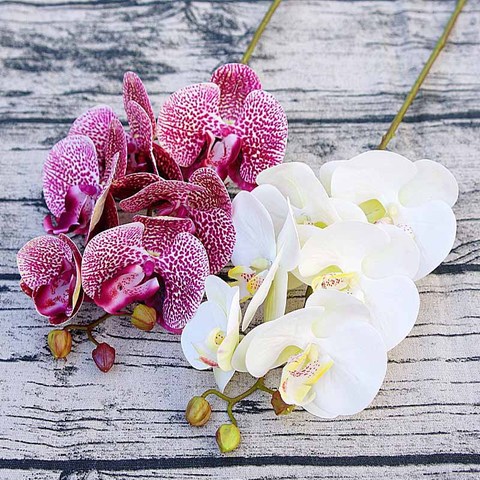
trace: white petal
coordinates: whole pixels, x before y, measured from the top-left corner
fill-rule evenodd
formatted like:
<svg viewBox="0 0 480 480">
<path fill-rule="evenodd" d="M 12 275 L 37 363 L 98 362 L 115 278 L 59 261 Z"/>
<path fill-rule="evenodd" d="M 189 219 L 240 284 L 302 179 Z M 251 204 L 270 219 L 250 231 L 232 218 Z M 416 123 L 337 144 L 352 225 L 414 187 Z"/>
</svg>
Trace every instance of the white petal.
<svg viewBox="0 0 480 480">
<path fill-rule="evenodd" d="M 364 257 L 377 251 L 389 243 L 389 235 L 370 223 L 352 222 L 339 222 L 320 230 L 306 242 L 301 252 L 299 267 L 299 274 L 306 279 L 317 274 L 325 268 L 332 265 L 339 266 L 345 273 L 361 271 L 361 265 Z"/>
<path fill-rule="evenodd" d="M 219 368 L 214 368 L 213 370 L 215 379 L 219 390 L 223 393 L 226 386 L 233 376 L 235 372 L 234 370 L 226 371 L 223 370 Z"/>
<path fill-rule="evenodd" d="M 264 185 L 260 185 L 251 192 L 262 204 L 269 213 L 273 223 L 275 231 L 275 236 L 278 236 L 285 222 L 288 212 L 288 205 L 286 200 L 277 188 L 271 185 L 266 184 Z"/>
<path fill-rule="evenodd" d="M 256 377 L 260 377 L 264 375 L 271 369 L 280 365 L 279 361 L 284 362 L 287 360 L 281 354 L 286 348 L 294 346 L 303 349 L 310 342 L 314 339 L 311 327 L 312 324 L 321 317 L 324 312 L 324 307 L 309 307 L 292 312 L 276 320 L 262 324 L 253 329 L 242 342 L 246 340 L 245 366 L 250 374 Z"/>
<path fill-rule="evenodd" d="M 217 351 L 217 361 L 219 366 L 222 370 L 227 371 L 232 369 L 231 360 L 235 350 L 237 348 L 240 338 L 239 330 L 241 318 L 241 313 L 239 299 L 239 291 L 238 289 L 232 302 L 229 314 L 226 336 L 220 345 Z"/>
<path fill-rule="evenodd" d="M 377 199 L 386 206 L 392 202 L 396 202 L 398 198 L 398 193 L 403 186 L 414 178 L 417 170 L 413 163 L 403 156 L 387 151 L 369 151 L 355 157 L 336 168 L 331 178 L 331 196 L 345 199 L 358 204 L 371 199 Z"/>
<path fill-rule="evenodd" d="M 456 234 L 456 221 L 454 213 L 448 205 L 441 201 L 433 201 L 417 207 L 408 208 L 404 207 L 399 207 L 398 216 L 396 220 L 400 223 L 407 225 L 413 230 L 414 239 L 420 251 L 420 265 L 414 280 L 422 278 L 432 271 L 446 259 L 454 243 Z"/>
<path fill-rule="evenodd" d="M 252 297 L 249 303 L 245 312 L 242 324 L 242 331 L 246 330 L 253 319 L 257 310 L 264 301 L 269 291 L 276 273 L 279 267 L 280 259 L 280 254 L 275 259 L 270 268 L 265 278 L 262 283 L 258 289 Z"/>
<path fill-rule="evenodd" d="M 433 200 L 440 200 L 445 202 L 451 207 L 456 203 L 458 196 L 458 185 L 456 179 L 449 170 L 439 163 L 429 160 L 421 160 L 414 163 L 417 170 L 415 177 L 400 190 L 399 198 L 401 203 L 407 207 L 417 206 Z"/>
<path fill-rule="evenodd" d="M 279 268 L 274 278 L 271 286 L 266 298 L 264 308 L 264 317 L 263 321 L 266 322 L 276 319 L 283 315 L 284 315 L 286 306 L 288 283 L 288 274 L 283 268 Z"/>
<path fill-rule="evenodd" d="M 360 287 L 364 295 L 364 302 L 369 310 L 371 317 L 371 322 L 383 338 L 388 350 L 390 350 L 403 340 L 410 332 L 417 318 L 419 309 L 419 294 L 413 281 L 405 276 L 391 276 L 383 279 L 375 280 L 362 276 L 360 279 Z"/>
<path fill-rule="evenodd" d="M 420 252 L 418 247 L 410 234 L 404 230 L 394 225 L 382 224 L 377 224 L 376 226 L 386 232 L 389 236 L 390 241 L 382 248 L 366 257 L 362 263 L 362 270 L 369 278 L 382 278 L 392 275 L 405 275 L 410 278 L 414 278 L 418 270 L 420 261 Z"/>
<path fill-rule="evenodd" d="M 193 318 L 188 322 L 183 331 L 181 337 L 181 344 L 183 352 L 187 360 L 194 368 L 202 370 L 211 368 L 199 359 L 199 354 L 194 345 L 202 344 L 207 338 L 210 332 L 215 328 L 226 329 L 227 320 L 223 311 L 218 305 L 212 302 L 205 302 L 201 304 Z"/>
<path fill-rule="evenodd" d="M 269 214 L 265 208 L 255 196 L 248 192 L 242 191 L 238 193 L 233 201 L 233 221 L 236 233 L 236 242 L 232 257 L 232 263 L 235 265 L 240 265 L 249 266 L 255 259 L 264 258 L 272 261 L 276 253 L 275 248 L 276 243 L 273 224 Z"/>
<path fill-rule="evenodd" d="M 282 268 L 288 272 L 297 267 L 300 259 L 300 245 L 296 225 L 290 206 L 289 205 L 289 210 L 283 227 L 277 239 L 277 254 L 280 258 L 280 264 Z"/>
<path fill-rule="evenodd" d="M 238 291 L 238 287 L 229 285 L 229 284 L 218 277 L 214 275 L 210 275 L 206 278 L 205 287 L 206 293 L 208 300 L 215 303 L 222 308 L 227 318 L 229 314 L 230 306 L 235 296 Z"/>
<path fill-rule="evenodd" d="M 323 164 L 320 169 L 319 174 L 319 178 L 327 193 L 331 196 L 331 182 L 334 171 L 341 165 L 342 165 L 348 161 L 343 160 L 338 161 L 330 161 Z"/>
<path fill-rule="evenodd" d="M 331 198 L 330 201 L 332 205 L 336 210 L 338 215 L 342 221 L 354 221 L 367 222 L 367 219 L 362 209 L 355 204 L 347 200 L 342 199 L 338 198 Z"/>
<path fill-rule="evenodd" d="M 351 415 L 357 413 L 367 407 L 375 397 L 383 382 L 385 376 L 387 364 L 386 348 L 380 336 L 372 326 L 366 322 L 336 319 L 335 323 L 326 319 L 318 327 L 319 331 L 324 330 L 324 335 L 318 342 L 322 352 L 326 352 L 333 360 L 334 364 L 330 369 L 313 387 L 316 395 L 312 402 L 302 406 L 308 411 L 321 417 L 330 418 L 340 415 Z"/>
</svg>

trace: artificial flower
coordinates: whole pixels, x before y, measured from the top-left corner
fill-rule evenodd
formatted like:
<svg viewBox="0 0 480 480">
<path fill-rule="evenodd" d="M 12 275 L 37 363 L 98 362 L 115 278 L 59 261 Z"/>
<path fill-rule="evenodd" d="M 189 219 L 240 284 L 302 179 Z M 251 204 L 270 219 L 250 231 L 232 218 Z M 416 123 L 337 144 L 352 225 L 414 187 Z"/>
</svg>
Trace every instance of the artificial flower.
<svg viewBox="0 0 480 480">
<path fill-rule="evenodd" d="M 282 161 L 285 153 L 288 130 L 286 117 L 282 107 L 272 95 L 262 90 L 259 79 L 250 67 L 242 64 L 227 64 L 216 70 L 212 75 L 211 82 L 192 85 L 181 89 L 170 96 L 161 109 L 157 124 L 157 132 L 160 145 L 184 170 L 187 176 L 195 169 L 204 166 L 210 166 L 216 169 L 223 181 L 228 176 L 242 189 L 250 190 L 255 187 L 257 175 L 263 170 Z"/>
<path fill-rule="evenodd" d="M 372 324 L 380 333 L 388 349 L 392 348 L 407 336 L 416 321 L 419 308 L 419 295 L 415 285 L 411 278 L 418 269 L 419 253 L 415 244 L 407 233 L 392 226 L 379 227 L 370 223 L 354 222 L 340 222 L 318 230 L 305 244 L 302 249 L 298 269 L 301 278 L 315 290 L 333 289 L 349 293 L 362 301 L 369 310 Z"/>
<path fill-rule="evenodd" d="M 264 320 L 268 321 L 281 316 L 285 312 L 288 281 L 288 273 L 296 268 L 299 260 L 300 246 L 294 220 L 290 209 L 280 233 L 276 235 L 271 217 L 266 209 L 252 193 L 246 192 L 240 192 L 233 201 L 233 220 L 237 238 L 232 256 L 232 262 L 235 267 L 229 271 L 229 276 L 238 282 L 242 301 L 250 300 L 243 319 L 242 330 L 246 329 L 252 320 L 259 306 L 265 301 Z"/>
<path fill-rule="evenodd" d="M 234 373 L 231 363 L 231 359 L 240 340 L 239 330 L 241 318 L 241 313 L 239 299 L 239 288 L 230 286 L 222 280 L 215 276 L 208 276 L 205 287 L 207 297 L 207 301 L 201 304 L 193 318 L 185 327 L 182 333 L 181 343 L 184 354 L 188 362 L 196 369 L 203 370 L 212 368 L 218 388 L 223 392 Z"/>
<path fill-rule="evenodd" d="M 385 377 L 387 362 L 386 348 L 380 334 L 369 324 L 369 312 L 362 302 L 350 295 L 335 291 L 319 291 L 310 296 L 305 308 L 294 311 L 276 320 L 258 326 L 247 334 L 235 351 L 232 363 L 236 370 L 248 372 L 255 377 L 262 377 L 271 369 L 284 365 L 279 388 L 281 396 L 287 404 L 301 406 L 310 413 L 323 418 L 333 418 L 339 415 L 352 415 L 361 411 L 369 405 L 377 393 Z"/>
<path fill-rule="evenodd" d="M 114 179 L 124 176 L 126 167 L 126 141 L 124 129 L 118 119 L 110 114 L 107 107 L 98 107 L 88 111 L 74 122 L 68 136 L 57 143 L 49 153 L 43 168 L 43 188 L 46 204 L 55 219 L 55 225 L 50 215 L 45 218 L 44 227 L 48 233 L 72 233 L 86 235 L 90 238 L 101 229 L 118 225 L 118 218 L 114 201 L 110 193 L 110 187 Z M 76 134 L 77 131 L 82 131 L 86 134 Z"/>
<path fill-rule="evenodd" d="M 60 324 L 74 316 L 80 307 L 84 297 L 82 292 L 80 270 L 81 256 L 75 244 L 65 235 L 61 234 L 57 237 L 49 236 L 41 236 L 31 240 L 21 248 L 17 255 L 17 263 L 21 278 L 20 286 L 25 293 L 31 297 L 39 314 L 48 318 L 51 324 Z"/>
<path fill-rule="evenodd" d="M 158 214 L 192 219 L 194 227 L 193 233 L 201 240 L 209 256 L 210 268 L 210 273 L 216 274 L 228 263 L 231 257 L 235 241 L 235 231 L 232 220 L 232 204 L 227 191 L 222 181 L 212 169 L 206 168 L 197 169 L 191 176 L 189 183 L 172 180 L 168 181 L 149 174 L 138 174 L 126 176 L 115 188 L 116 196 L 131 195 L 120 202 L 120 207 L 125 211 L 134 213 L 150 207 Z"/>
<path fill-rule="evenodd" d="M 360 206 L 371 223 L 389 223 L 407 231 L 415 241 L 421 253 L 419 268 L 415 275 L 415 280 L 422 278 L 432 271 L 446 258 L 454 243 L 456 231 L 456 220 L 452 208 L 458 197 L 458 185 L 452 174 L 439 163 L 428 160 L 413 162 L 402 156 L 388 151 L 370 151 L 357 156 L 347 161 L 330 162 L 323 165 L 320 171 L 320 177 L 325 187 L 332 197 L 347 200 Z"/>
<path fill-rule="evenodd" d="M 136 216 L 133 223 L 123 225 L 104 231 L 93 238 L 86 246 L 82 264 L 82 283 L 86 294 L 98 305 L 110 313 L 117 313 L 133 302 L 142 302 L 157 309 L 157 322 L 170 331 L 178 334 L 192 317 L 200 304 L 203 295 L 205 279 L 208 274 L 208 258 L 202 243 L 190 233 L 194 228 L 191 220 L 167 217 L 148 217 Z"/>
</svg>

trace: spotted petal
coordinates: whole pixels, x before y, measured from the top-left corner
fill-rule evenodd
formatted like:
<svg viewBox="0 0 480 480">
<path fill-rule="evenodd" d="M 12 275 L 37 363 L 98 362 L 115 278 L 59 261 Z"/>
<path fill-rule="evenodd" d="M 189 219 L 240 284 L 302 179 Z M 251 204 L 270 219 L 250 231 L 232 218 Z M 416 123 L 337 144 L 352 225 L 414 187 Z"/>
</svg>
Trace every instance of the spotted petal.
<svg viewBox="0 0 480 480">
<path fill-rule="evenodd" d="M 181 167 L 188 167 L 197 159 L 205 143 L 207 132 L 218 133 L 223 123 L 220 118 L 218 108 L 220 96 L 220 90 L 218 86 L 212 83 L 202 83 L 188 86 L 177 91 L 168 98 L 161 109 L 158 120 L 157 127 L 158 138 L 161 146 Z"/>
<path fill-rule="evenodd" d="M 130 127 L 131 136 L 139 152 L 150 154 L 152 147 L 153 135 L 151 122 L 145 110 L 136 102 L 132 100 L 127 103 L 125 107 Z"/>
<path fill-rule="evenodd" d="M 152 133 L 155 133 L 156 124 L 156 120 L 148 94 L 145 87 L 137 74 L 130 71 L 124 74 L 123 83 L 123 98 L 125 110 L 127 111 L 127 106 L 130 101 L 134 101 L 144 110 L 148 117 L 152 128 Z"/>
<path fill-rule="evenodd" d="M 220 89 L 220 97 L 219 112 L 221 117 L 226 121 L 235 122 L 241 114 L 244 106 L 245 100 L 249 93 L 255 90 L 260 90 L 262 87 L 259 79 L 255 72 L 247 65 L 235 63 L 231 63 L 220 66 L 212 75 L 211 82 L 217 84 Z"/>
<path fill-rule="evenodd" d="M 243 111 L 237 126 L 241 132 L 242 142 L 242 153 L 243 159 L 240 165 L 239 173 L 244 181 L 254 185 L 258 174 L 267 168 L 278 164 L 282 162 L 285 154 L 288 132 L 287 118 L 282 107 L 272 95 L 262 90 L 257 90 L 252 92 L 246 97 Z"/>
</svg>

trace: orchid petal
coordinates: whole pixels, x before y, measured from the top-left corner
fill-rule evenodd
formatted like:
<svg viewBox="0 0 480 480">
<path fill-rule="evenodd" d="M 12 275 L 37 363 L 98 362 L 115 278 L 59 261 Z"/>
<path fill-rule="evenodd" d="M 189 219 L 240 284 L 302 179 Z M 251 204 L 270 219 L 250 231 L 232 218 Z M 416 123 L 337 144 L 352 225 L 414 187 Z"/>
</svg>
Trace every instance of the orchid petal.
<svg viewBox="0 0 480 480">
<path fill-rule="evenodd" d="M 408 226 L 413 234 L 413 238 L 420 251 L 420 264 L 419 269 L 414 277 L 414 280 L 419 280 L 431 272 L 446 259 L 454 243 L 456 232 L 456 219 L 454 214 L 450 207 L 445 203 L 441 201 L 433 201 L 416 207 L 408 208 L 399 206 L 396 224 L 401 227 L 402 225 Z"/>
<path fill-rule="evenodd" d="M 245 192 L 239 192 L 233 201 L 233 222 L 235 229 L 237 238 L 233 252 L 232 261 L 233 265 L 251 265 L 253 261 L 259 258 L 264 258 L 271 261 L 275 258 L 276 250 L 276 244 L 273 223 L 267 211 L 259 201 L 252 194 Z"/>
<path fill-rule="evenodd" d="M 269 291 L 265 300 L 264 309 L 264 322 L 268 322 L 284 315 L 286 307 L 288 283 L 288 274 L 286 270 L 279 268 L 275 275 Z"/>
<path fill-rule="evenodd" d="M 451 207 L 455 204 L 458 198 L 458 185 L 456 179 L 449 170 L 439 163 L 429 160 L 424 159 L 413 163 L 417 171 L 412 180 L 401 188 L 399 194 L 400 203 L 406 207 L 410 207 L 419 206 L 427 202 L 435 200 L 440 200 L 445 202 Z"/>
<path fill-rule="evenodd" d="M 275 233 L 277 237 L 285 223 L 289 210 L 287 201 L 277 188 L 268 184 L 261 184 L 251 192 L 260 202 L 268 212 L 273 222 Z"/>
<path fill-rule="evenodd" d="M 81 135 L 89 137 L 95 146 L 98 157 L 102 163 L 106 160 L 108 155 L 106 153 L 109 135 L 109 129 L 111 122 L 118 119 L 118 117 L 110 107 L 105 105 L 99 105 L 88 110 L 74 121 L 71 127 L 68 135 Z"/>
<path fill-rule="evenodd" d="M 179 333 L 193 316 L 202 301 L 204 292 L 205 280 L 209 273 L 209 264 L 207 254 L 201 242 L 190 233 L 180 233 L 175 239 L 168 253 L 158 258 L 156 264 L 164 282 L 164 300 L 159 323 L 168 330 L 174 333 Z"/>
<path fill-rule="evenodd" d="M 234 298 L 233 298 L 227 320 L 227 329 L 225 337 L 218 349 L 217 354 L 218 364 L 221 369 L 225 371 L 228 371 L 232 369 L 231 361 L 235 350 L 238 345 L 240 338 L 239 330 L 241 317 L 240 303 L 239 300 L 239 290 L 236 286 Z"/>
<path fill-rule="evenodd" d="M 262 88 L 259 78 L 251 68 L 243 64 L 231 63 L 220 66 L 212 75 L 211 82 L 217 84 L 220 89 L 220 95 L 219 112 L 221 117 L 226 121 L 236 122 L 241 114 L 245 100 L 249 93 L 255 90 L 259 90 Z"/>
<path fill-rule="evenodd" d="M 285 154 L 288 132 L 287 118 L 282 107 L 272 95 L 262 90 L 255 90 L 246 97 L 243 111 L 237 125 L 242 134 L 242 153 L 243 159 L 240 165 L 240 175 L 243 180 L 251 184 L 255 184 L 257 175 L 264 170 L 282 162 Z"/>
<path fill-rule="evenodd" d="M 105 169 L 102 176 L 102 182 L 106 182 L 109 178 L 114 179 L 120 178 L 125 175 L 127 166 L 127 141 L 124 129 L 119 119 L 115 118 L 110 122 L 107 140 L 105 147 Z M 118 155 L 114 169 L 112 163 L 112 161 L 117 153 Z M 113 175 L 111 171 L 113 168 Z"/>
<path fill-rule="evenodd" d="M 148 94 L 145 87 L 137 74 L 130 71 L 124 74 L 123 81 L 123 98 L 125 110 L 127 110 L 128 103 L 133 100 L 145 111 L 151 123 L 152 128 L 152 132 L 155 132 L 156 124 L 156 120 Z"/>
<path fill-rule="evenodd" d="M 234 370 L 226 371 L 225 371 L 220 368 L 215 368 L 213 369 L 215 380 L 216 382 L 219 390 L 223 393 L 225 389 L 226 386 L 233 376 L 235 372 Z"/>
<path fill-rule="evenodd" d="M 349 200 L 357 204 L 376 198 L 386 206 L 391 202 L 396 202 L 398 194 L 401 188 L 416 176 L 416 168 L 412 162 L 403 156 L 391 152 L 375 150 L 363 153 L 338 166 L 333 173 L 331 187 L 332 196 Z"/>
<path fill-rule="evenodd" d="M 183 181 L 183 175 L 181 170 L 177 163 L 173 160 L 171 156 L 166 153 L 157 143 L 153 143 L 153 154 L 156 164 L 157 169 L 160 176 L 167 180 L 176 180 Z"/>
<path fill-rule="evenodd" d="M 414 282 L 407 277 L 395 275 L 376 280 L 370 279 L 364 276 L 360 277 L 360 287 L 362 290 L 365 304 L 370 312 L 372 324 L 382 337 L 388 350 L 390 350 L 404 339 L 412 329 L 418 315 L 419 307 L 419 295 Z"/>
<path fill-rule="evenodd" d="M 153 137 L 152 126 L 148 115 L 142 107 L 137 102 L 130 100 L 125 107 L 130 127 L 132 138 L 136 145 L 138 151 L 149 154 L 152 149 L 152 143 Z"/>
<path fill-rule="evenodd" d="M 114 180 L 111 191 L 114 197 L 120 199 L 124 199 L 130 197 L 147 186 L 160 180 L 159 179 L 158 175 L 146 172 L 139 172 L 126 175 L 120 178 Z"/>
<path fill-rule="evenodd" d="M 96 190 L 99 184 L 99 175 L 97 155 L 95 150 L 95 146 L 89 137 L 77 135 L 71 135 L 56 143 L 49 153 L 44 165 L 43 174 L 43 188 L 46 204 L 49 209 L 55 217 L 59 217 L 65 210 L 65 200 L 70 187 L 79 185 L 80 186 L 92 187 Z"/>
<path fill-rule="evenodd" d="M 353 203 L 349 201 L 338 198 L 330 198 L 330 202 L 331 206 L 335 209 L 338 216 L 342 221 L 355 221 L 366 222 L 368 221 L 363 211 L 360 207 Z"/>
<path fill-rule="evenodd" d="M 324 187 L 328 195 L 331 195 L 331 189 L 332 177 L 336 169 L 344 164 L 348 162 L 344 160 L 340 160 L 338 161 L 330 161 L 323 164 L 320 168 L 318 175 L 319 179 Z"/>
<path fill-rule="evenodd" d="M 227 283 L 215 275 L 210 275 L 206 278 L 205 287 L 206 293 L 208 301 L 217 304 L 224 312 L 226 318 L 228 318 L 231 305 L 238 289 L 238 287 L 232 287 Z"/>
<path fill-rule="evenodd" d="M 300 245 L 295 222 L 289 202 L 288 203 L 289 210 L 283 227 L 278 236 L 276 247 L 278 256 L 281 256 L 280 263 L 281 267 L 288 272 L 296 268 L 298 265 L 300 257 Z"/>
<path fill-rule="evenodd" d="M 197 170 L 190 176 L 189 181 L 191 184 L 197 185 L 206 189 L 207 193 L 200 189 L 193 191 L 189 198 L 189 203 L 192 208 L 203 210 L 215 207 L 220 208 L 230 215 L 232 212 L 232 203 L 229 195 L 224 183 L 218 175 L 213 169 L 204 167 Z"/>
<path fill-rule="evenodd" d="M 161 146 L 181 167 L 188 167 L 197 159 L 205 143 L 207 131 L 211 131 L 216 134 L 221 123 L 219 116 L 218 107 L 220 95 L 220 90 L 218 86 L 212 83 L 202 83 L 188 86 L 177 91 L 168 98 L 161 109 L 158 120 L 157 127 L 158 138 Z"/>
</svg>

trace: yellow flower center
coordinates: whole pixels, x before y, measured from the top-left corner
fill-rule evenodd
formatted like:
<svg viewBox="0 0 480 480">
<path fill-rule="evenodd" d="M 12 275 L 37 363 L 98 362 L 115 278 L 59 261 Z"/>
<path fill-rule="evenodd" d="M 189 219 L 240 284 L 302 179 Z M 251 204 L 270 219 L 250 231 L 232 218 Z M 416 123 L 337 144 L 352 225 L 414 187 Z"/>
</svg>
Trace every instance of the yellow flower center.
<svg viewBox="0 0 480 480">
<path fill-rule="evenodd" d="M 357 275 L 355 272 L 347 273 L 343 272 L 339 266 L 332 265 L 322 270 L 312 281 L 312 288 L 314 291 L 320 289 L 333 289 L 341 291 L 349 291 L 353 289 L 357 282 Z"/>
</svg>

